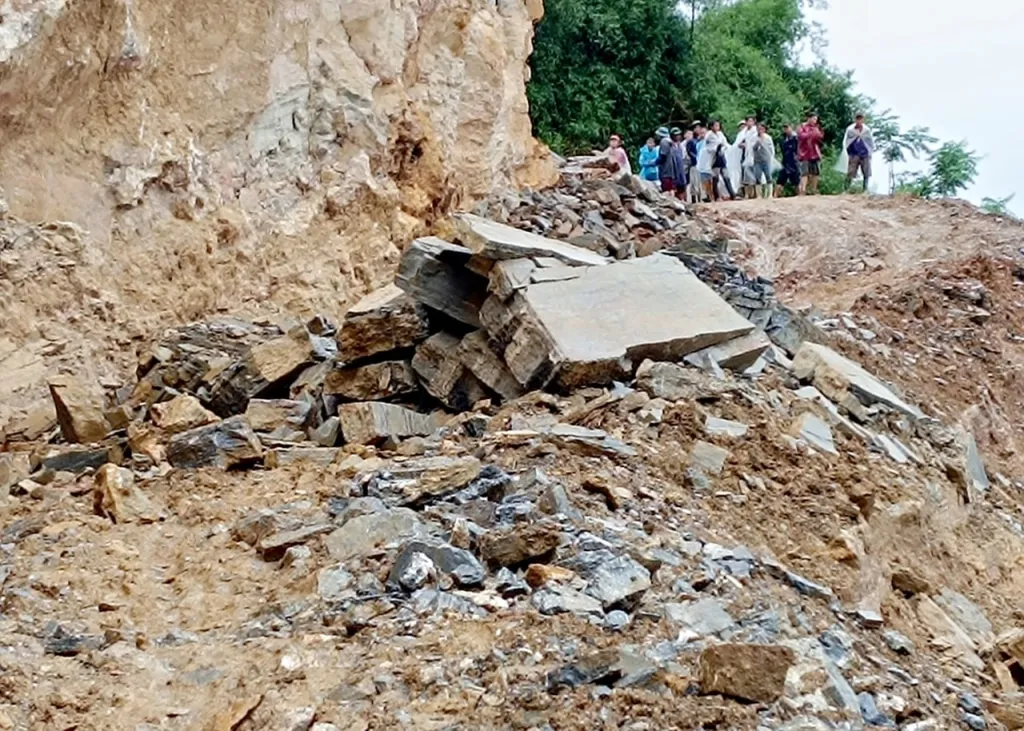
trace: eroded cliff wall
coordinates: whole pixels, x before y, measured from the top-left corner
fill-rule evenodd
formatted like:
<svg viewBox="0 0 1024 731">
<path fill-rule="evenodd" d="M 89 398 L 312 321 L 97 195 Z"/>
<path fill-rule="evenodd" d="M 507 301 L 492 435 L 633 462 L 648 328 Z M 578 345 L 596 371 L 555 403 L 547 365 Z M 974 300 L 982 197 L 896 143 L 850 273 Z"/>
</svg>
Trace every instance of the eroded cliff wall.
<svg viewBox="0 0 1024 731">
<path fill-rule="evenodd" d="M 228 311 L 267 308 L 337 313 L 356 296 L 390 278 L 401 246 L 447 211 L 516 185 L 543 185 L 555 174 L 543 150 L 532 138 L 525 90 L 534 23 L 544 12 L 538 0 L 125 0 L 3 0 L 0 5 L 0 179 L 12 216 L 31 222 L 68 221 L 83 229 L 77 243 L 57 242 L 55 256 L 23 238 L 5 247 L 0 300 L 9 349 L 56 335 L 74 345 L 91 330 L 142 338 L 163 324 Z M 78 321 L 61 333 L 66 319 Z"/>
</svg>

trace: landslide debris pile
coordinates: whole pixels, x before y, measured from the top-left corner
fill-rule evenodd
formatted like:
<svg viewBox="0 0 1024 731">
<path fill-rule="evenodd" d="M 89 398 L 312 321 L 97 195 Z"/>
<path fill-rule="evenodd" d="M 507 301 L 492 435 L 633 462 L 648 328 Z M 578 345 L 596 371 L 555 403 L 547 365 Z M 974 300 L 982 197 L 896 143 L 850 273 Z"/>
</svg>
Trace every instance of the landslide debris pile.
<svg viewBox="0 0 1024 731">
<path fill-rule="evenodd" d="M 1019 630 L 994 589 L 965 580 L 993 546 L 1001 546 L 1005 571 L 1022 557 L 1020 523 L 988 499 L 989 479 L 971 434 L 927 417 L 911 399 L 828 346 L 834 322 L 809 320 L 775 302 L 771 281 L 748 277 L 714 243 L 666 234 L 666 252 L 620 259 L 470 214 L 459 214 L 449 237 L 416 239 L 405 250 L 395 282 L 354 305 L 341 321 L 249 322 L 225 316 L 171 330 L 141 354 L 135 383 L 103 393 L 71 375 L 50 380 L 56 426 L 43 413 L 7 435 L 0 463 L 3 508 L 0 724 L 9 727 L 285 729 L 456 728 L 760 728 L 768 729 L 1021 727 Z M 992 543 L 954 549 L 965 514 Z"/>
</svg>

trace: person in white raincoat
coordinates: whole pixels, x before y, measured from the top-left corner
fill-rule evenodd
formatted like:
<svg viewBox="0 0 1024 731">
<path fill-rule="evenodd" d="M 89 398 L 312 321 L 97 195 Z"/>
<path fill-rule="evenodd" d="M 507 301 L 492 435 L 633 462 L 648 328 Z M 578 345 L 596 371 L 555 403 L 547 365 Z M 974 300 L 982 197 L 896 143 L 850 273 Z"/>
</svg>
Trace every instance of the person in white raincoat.
<svg viewBox="0 0 1024 731">
<path fill-rule="evenodd" d="M 720 121 L 714 120 L 705 135 L 698 167 L 705 193 L 711 201 L 721 199 L 719 185 L 723 183 L 730 198 L 736 199 L 730 167 L 730 155 L 731 149 L 727 138 L 721 128 Z"/>
<path fill-rule="evenodd" d="M 740 123 L 740 129 L 737 134 L 734 146 L 740 150 L 741 154 L 740 162 L 743 191 L 746 198 L 756 198 L 756 184 L 754 173 L 754 148 L 758 135 L 757 119 L 753 116 L 748 116 L 745 121 Z"/>
<path fill-rule="evenodd" d="M 864 192 L 867 193 L 871 172 L 871 159 L 874 149 L 873 135 L 869 127 L 865 123 L 864 114 L 857 112 L 854 123 L 846 129 L 836 170 L 846 175 L 843 191 L 848 190 L 858 171 L 862 173 L 864 181 Z"/>
</svg>

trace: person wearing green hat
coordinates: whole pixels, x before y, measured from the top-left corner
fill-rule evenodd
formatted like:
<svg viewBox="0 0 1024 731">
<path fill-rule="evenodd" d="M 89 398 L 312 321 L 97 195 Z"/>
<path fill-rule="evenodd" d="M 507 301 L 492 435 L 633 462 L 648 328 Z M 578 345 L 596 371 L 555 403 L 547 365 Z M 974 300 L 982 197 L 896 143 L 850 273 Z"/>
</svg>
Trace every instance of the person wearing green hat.
<svg viewBox="0 0 1024 731">
<path fill-rule="evenodd" d="M 672 153 L 672 142 L 668 128 L 663 126 L 658 128 L 655 133 L 658 144 L 659 153 L 657 162 L 659 178 L 661 183 L 662 192 L 673 192 L 675 188 L 676 173 L 675 168 L 675 160 Z"/>
</svg>

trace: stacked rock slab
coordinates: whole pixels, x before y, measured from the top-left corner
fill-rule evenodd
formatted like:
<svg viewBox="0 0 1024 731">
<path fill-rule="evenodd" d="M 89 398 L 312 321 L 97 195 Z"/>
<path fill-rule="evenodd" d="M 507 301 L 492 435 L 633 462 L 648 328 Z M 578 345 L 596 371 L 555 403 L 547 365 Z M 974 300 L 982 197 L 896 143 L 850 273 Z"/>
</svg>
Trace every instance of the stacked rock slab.
<svg viewBox="0 0 1024 731">
<path fill-rule="evenodd" d="M 166 440 L 166 457 L 173 466 L 189 469 L 208 465 L 228 468 L 262 462 L 268 454 L 280 465 L 302 453 L 318 461 L 333 461 L 338 443 L 389 444 L 403 438 L 432 435 L 444 420 L 429 412 L 439 404 L 449 411 L 467 411 L 482 403 L 508 401 L 536 388 L 568 389 L 629 379 L 642 360 L 675 361 L 697 352 L 728 367 L 745 368 L 760 356 L 768 342 L 739 314 L 676 258 L 657 254 L 643 259 L 608 259 L 590 250 L 465 213 L 454 216 L 454 242 L 431 237 L 414 240 L 406 249 L 393 284 L 371 293 L 350 309 L 338 327 L 320 315 L 305 323 L 257 324 L 225 317 L 169 331 L 140 361 L 138 386 L 117 397 L 130 447 Z M 72 382 L 53 382 L 54 401 L 66 442 L 100 443 L 116 427 L 105 416 L 103 399 Z M 627 454 L 626 445 L 601 441 L 603 435 L 576 424 L 546 430 L 543 437 L 596 453 Z M 107 462 L 107 445 L 102 443 L 97 462 Z M 163 461 L 161 450 L 151 450 L 150 461 Z M 131 424 L 138 414 L 153 426 Z"/>
<path fill-rule="evenodd" d="M 513 398 L 524 390 L 548 387 L 567 389 L 585 385 L 600 385 L 631 376 L 636 366 L 646 358 L 674 361 L 696 351 L 737 340 L 735 361 L 746 367 L 767 348 L 767 339 L 736 340 L 755 328 L 677 259 L 661 255 L 614 262 L 585 249 L 468 214 L 459 214 L 454 217 L 458 245 L 432 238 L 416 240 L 406 251 L 395 283 L 421 304 L 465 325 L 483 326 L 467 335 L 451 332 L 433 336 L 419 347 L 412 364 L 428 392 L 451 408 L 466 408 L 472 398 L 487 393 L 502 399 Z"/>
</svg>

